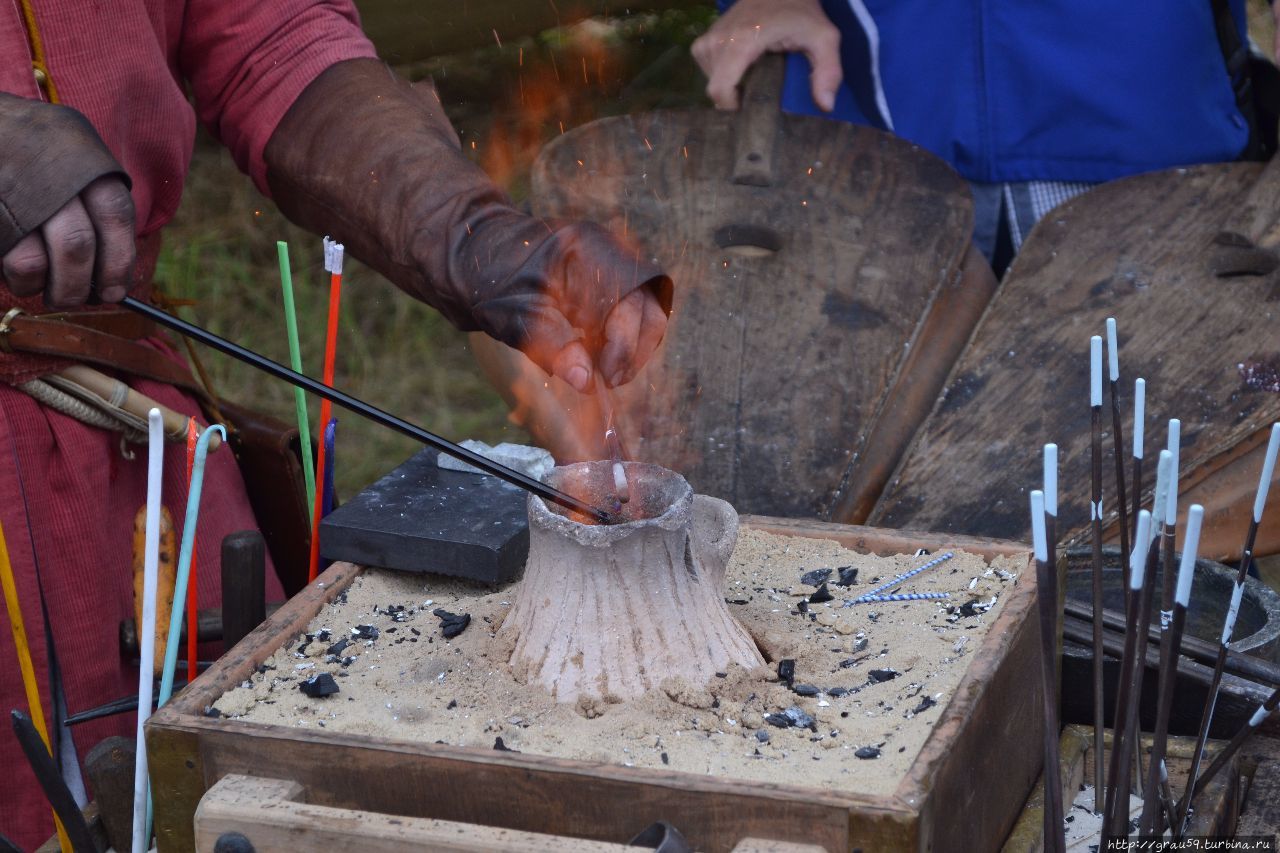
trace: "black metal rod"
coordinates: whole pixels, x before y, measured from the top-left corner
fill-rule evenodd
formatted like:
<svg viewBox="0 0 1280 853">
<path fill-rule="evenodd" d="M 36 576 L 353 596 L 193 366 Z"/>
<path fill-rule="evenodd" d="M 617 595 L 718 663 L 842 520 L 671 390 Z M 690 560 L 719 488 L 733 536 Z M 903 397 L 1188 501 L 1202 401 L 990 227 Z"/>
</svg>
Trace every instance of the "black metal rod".
<svg viewBox="0 0 1280 853">
<path fill-rule="evenodd" d="M 120 304 L 172 330 L 228 355 L 272 376 L 324 398 L 361 416 L 466 462 L 521 489 L 605 523 L 614 520 L 611 514 L 517 471 L 495 462 L 337 389 L 288 368 L 257 353 L 132 297 L 125 297 Z"/>
</svg>

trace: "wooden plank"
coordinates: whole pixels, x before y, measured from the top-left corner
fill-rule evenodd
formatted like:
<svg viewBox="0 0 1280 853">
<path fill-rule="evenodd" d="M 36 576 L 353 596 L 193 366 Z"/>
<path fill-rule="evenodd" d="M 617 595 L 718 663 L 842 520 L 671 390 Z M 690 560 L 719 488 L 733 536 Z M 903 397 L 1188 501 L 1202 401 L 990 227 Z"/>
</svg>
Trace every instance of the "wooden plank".
<svg viewBox="0 0 1280 853">
<path fill-rule="evenodd" d="M 464 4 L 442 0 L 357 0 L 362 26 L 384 60 L 394 64 L 415 62 L 454 52 L 508 42 L 555 27 L 569 25 L 591 16 L 628 14 L 692 6 L 693 0 L 561 0 L 555 3 L 544 0 L 468 0 Z"/>
<path fill-rule="evenodd" d="M 916 768 L 893 796 L 856 795 L 789 785 L 770 785 L 645 768 L 633 768 L 482 749 L 406 742 L 316 730 L 306 731 L 202 716 L 205 708 L 289 638 L 297 635 L 326 602 L 340 594 L 360 570 L 337 563 L 148 721 L 148 740 L 157 794 L 157 825 L 162 851 L 192 849 L 191 819 L 202 794 L 226 774 L 265 775 L 302 782 L 313 805 L 499 826 L 519 831 L 557 833 L 571 826 L 576 834 L 602 841 L 623 842 L 656 819 L 670 820 L 701 850 L 728 851 L 745 836 L 809 843 L 832 849 L 961 849 L 983 844 L 994 818 L 984 816 L 965 827 L 948 828 L 946 838 L 920 833 L 920 810 L 958 788 L 974 750 L 1000 754 L 998 737 L 1011 734 L 988 721 L 998 697 L 1029 677 L 1011 670 L 1026 663 L 1017 656 L 1027 630 L 1017 623 L 1033 608 L 1034 572 L 1023 573 L 943 715 L 945 732 L 930 739 L 923 754 L 938 778 Z M 879 552 L 902 544 L 907 551 L 933 539 L 921 536 L 906 544 L 899 533 L 826 525 L 837 536 Z M 1000 769 L 1016 780 L 1026 771 L 1022 764 L 1040 761 L 1036 750 L 1008 756 Z M 1006 801 L 1002 821 L 1011 821 L 1026 792 L 995 785 Z M 962 739 L 959 764 L 943 757 L 950 734 Z M 764 519 L 778 530 L 812 531 L 813 524 Z M 991 553 L 1020 553 L 1016 545 L 984 542 Z M 934 809 L 928 818 L 949 820 Z M 999 665 L 1004 654 L 1012 658 L 1006 668 Z M 1017 714 L 1025 725 L 1032 715 Z"/>
<path fill-rule="evenodd" d="M 802 116 L 778 115 L 769 188 L 733 183 L 734 149 L 743 129 L 736 114 L 706 110 L 611 118 L 572 130 L 546 146 L 533 171 L 533 198 L 537 214 L 592 219 L 635 242 L 678 281 L 672 324 L 660 351 L 636 380 L 615 393 L 620 430 L 634 457 L 681 471 L 699 492 L 727 499 L 741 511 L 792 517 L 837 518 L 834 510 L 860 504 L 850 486 L 878 490 L 882 484 L 852 479 L 854 467 L 876 462 L 884 474 L 893 469 L 910 433 L 871 431 L 881 410 L 896 399 L 895 417 L 913 425 L 924 417 L 969 329 L 963 312 L 932 314 L 944 293 L 958 281 L 972 231 L 972 208 L 964 183 L 943 163 L 897 138 L 863 127 Z M 530 367 L 508 349 L 481 345 L 481 356 L 527 428 L 560 459 L 599 458 L 603 451 L 592 404 Z M 960 343 L 935 348 L 925 336 L 928 329 L 944 331 Z M 909 359 L 933 366 L 906 378 L 902 367 Z M 976 286 L 970 315 L 975 318 L 984 303 Z"/>
<path fill-rule="evenodd" d="M 397 853 L 408 850 L 454 853 L 619 853 L 633 848 L 623 845 L 424 818 L 402 818 L 361 811 L 326 807 L 300 802 L 304 790 L 296 782 L 229 774 L 216 783 L 203 798 L 195 817 L 197 849 L 201 853 L 214 853 L 217 840 L 225 832 L 238 832 L 249 838 L 256 853 L 294 853 L 298 850 L 360 850 L 366 853 Z"/>
<path fill-rule="evenodd" d="M 1165 418 L 1182 419 L 1181 469 L 1187 477 L 1280 416 L 1280 395 L 1246 385 L 1236 366 L 1249 361 L 1276 362 L 1274 281 L 1256 277 L 1217 279 L 1208 266 L 1212 238 L 1260 169 L 1256 164 L 1226 164 L 1149 174 L 1105 184 L 1057 208 L 1034 229 L 890 485 L 869 520 L 880 526 L 967 532 L 1022 540 L 1030 530 L 1025 494 L 1041 480 L 1040 444 L 1055 440 L 1060 446 L 1062 494 L 1059 529 L 1069 540 L 1087 528 L 1089 478 L 1088 337 L 1102 332 L 1106 316 L 1117 317 L 1127 416 L 1125 434 L 1131 435 L 1132 378 L 1143 376 L 1148 382 L 1147 448 L 1158 448 L 1165 443 Z M 1113 487 L 1105 487 L 1104 510 L 1114 518 Z"/>
</svg>

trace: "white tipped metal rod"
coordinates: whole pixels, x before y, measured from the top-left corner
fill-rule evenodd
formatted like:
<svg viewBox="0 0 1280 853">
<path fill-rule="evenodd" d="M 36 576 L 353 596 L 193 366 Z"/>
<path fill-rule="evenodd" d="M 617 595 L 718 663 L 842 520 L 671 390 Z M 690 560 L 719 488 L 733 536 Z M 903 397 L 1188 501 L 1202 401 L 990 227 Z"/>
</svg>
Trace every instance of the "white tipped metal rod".
<svg viewBox="0 0 1280 853">
<path fill-rule="evenodd" d="M 1195 779 L 1194 785 L 1188 782 L 1188 790 L 1183 800 L 1189 803 L 1200 794 L 1217 773 L 1226 765 L 1243 744 L 1280 703 L 1280 688 L 1277 688 L 1262 705 L 1258 707 L 1248 722 L 1217 755 L 1214 760 L 1200 777 Z M 1185 821 L 1189 815 L 1188 809 L 1181 819 Z"/>
<path fill-rule="evenodd" d="M 1143 611 L 1148 609 L 1150 598 L 1143 594 L 1148 582 L 1147 574 L 1151 514 L 1145 511 L 1140 513 L 1138 527 L 1138 544 L 1129 558 L 1128 587 L 1129 592 L 1126 610 L 1126 629 L 1119 678 L 1117 682 L 1115 713 L 1113 720 L 1113 745 L 1108 772 L 1111 783 L 1106 793 L 1102 840 L 1104 850 L 1106 839 L 1123 831 L 1122 826 L 1128 819 L 1127 808 L 1130 768 L 1128 759 L 1136 732 L 1138 698 L 1135 683 L 1140 687 L 1145 658 L 1139 657 L 1138 640 L 1147 634 L 1142 620 Z"/>
<path fill-rule="evenodd" d="M 149 448 L 145 532 L 142 622 L 138 631 L 140 653 L 139 672 L 139 700 L 137 718 L 131 853 L 147 853 L 148 771 L 144 726 L 152 703 L 154 671 L 155 634 L 159 555 L 164 439 L 163 419 L 159 408 L 152 408 L 148 414 Z"/>
<path fill-rule="evenodd" d="M 1163 577 L 1161 605 L 1162 625 L 1167 623 L 1173 603 L 1175 580 L 1174 570 L 1179 482 L 1180 447 L 1180 419 L 1170 419 L 1168 423 L 1168 449 L 1171 455 L 1171 464 L 1165 490 L 1163 507 L 1153 507 L 1153 513 L 1159 516 L 1163 511 L 1163 521 L 1161 551 L 1161 562 Z"/>
<path fill-rule="evenodd" d="M 1196 746 L 1192 756 L 1190 779 L 1194 779 L 1208 736 L 1229 648 L 1243 595 L 1245 582 L 1252 559 L 1256 535 L 1264 510 L 1270 486 L 1274 478 L 1278 455 L 1280 455 L 1280 423 L 1275 423 L 1272 427 L 1252 514 L 1247 532 L 1230 605 L 1224 620 L 1218 653 L 1197 736 Z M 1179 803 L 1177 819 L 1174 825 L 1179 831 L 1184 827 L 1189 809 L 1191 793 L 1190 786 Z"/>
<path fill-rule="evenodd" d="M 1124 440 L 1121 416 L 1119 392 L 1119 369 L 1117 328 L 1115 318 L 1109 317 L 1105 322 L 1109 372 L 1109 391 L 1111 402 L 1112 426 L 1112 441 L 1116 483 L 1116 503 L 1119 519 L 1121 554 L 1130 554 L 1129 524 L 1124 466 Z"/>
<path fill-rule="evenodd" d="M 1095 733 L 1095 813 L 1104 813 L 1106 785 L 1103 730 L 1105 723 L 1103 683 L 1104 647 L 1102 619 L 1103 605 L 1102 506 L 1102 457 L 1101 434 L 1102 384 L 1102 337 L 1093 335 L 1090 342 L 1091 469 L 1091 488 L 1090 511 L 1092 542 L 1092 599 L 1094 615 L 1093 626 L 1093 722 Z"/>
<path fill-rule="evenodd" d="M 1047 528 L 1048 510 L 1047 491 L 1031 491 L 1030 500 L 1034 552 L 1036 560 L 1037 595 L 1041 648 L 1041 678 L 1045 724 L 1043 741 L 1044 765 L 1042 776 L 1044 789 L 1043 832 L 1045 853 L 1065 853 L 1065 834 L 1063 795 L 1060 774 L 1058 692 L 1057 572 L 1051 560 Z M 1048 449 L 1054 448 L 1055 487 L 1056 483 L 1056 445 L 1046 445 L 1046 480 L 1048 480 Z"/>
<path fill-rule="evenodd" d="M 1160 809 L 1159 788 L 1167 745 L 1168 729 L 1177 675 L 1177 662 L 1186 621 L 1204 513 L 1203 505 L 1195 504 L 1188 510 L 1187 525 L 1175 591 L 1173 612 L 1168 631 L 1170 651 L 1169 657 L 1161 662 L 1157 700 L 1157 715 L 1148 774 L 1143 793 L 1143 809 L 1139 824 L 1139 837 L 1149 837 L 1160 824 Z"/>
<path fill-rule="evenodd" d="M 1131 522 L 1134 526 L 1134 536 L 1136 540 L 1136 520 L 1141 507 L 1145 429 L 1145 407 L 1146 385 L 1145 378 L 1135 379 L 1134 401 L 1133 464 L 1132 480 L 1130 487 L 1132 495 Z"/>
</svg>

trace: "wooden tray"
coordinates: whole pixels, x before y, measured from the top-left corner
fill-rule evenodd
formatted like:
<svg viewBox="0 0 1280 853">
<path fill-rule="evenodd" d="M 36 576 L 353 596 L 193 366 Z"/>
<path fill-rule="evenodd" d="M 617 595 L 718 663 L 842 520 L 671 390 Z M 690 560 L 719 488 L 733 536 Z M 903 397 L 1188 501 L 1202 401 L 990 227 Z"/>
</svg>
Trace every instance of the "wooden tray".
<svg viewBox="0 0 1280 853">
<path fill-rule="evenodd" d="M 1018 580 L 901 785 L 892 795 L 870 796 L 789 785 L 775 785 L 494 750 L 402 741 L 312 729 L 308 731 L 203 715 L 209 705 L 298 633 L 363 570 L 349 563 L 336 563 L 149 719 L 146 727 L 160 851 L 193 850 L 193 815 L 203 794 L 228 773 L 298 782 L 306 803 L 618 842 L 625 841 L 656 819 L 671 821 L 699 851 L 730 851 L 744 836 L 816 844 L 830 850 L 991 850 L 1011 829 L 1040 771 L 1041 709 L 1034 565 L 1025 546 L 996 540 L 899 532 L 815 522 L 743 517 L 744 525 L 775 534 L 829 539 L 862 553 L 892 554 L 945 547 L 963 548 L 990 558 L 1003 555 L 1027 560 Z"/>
</svg>

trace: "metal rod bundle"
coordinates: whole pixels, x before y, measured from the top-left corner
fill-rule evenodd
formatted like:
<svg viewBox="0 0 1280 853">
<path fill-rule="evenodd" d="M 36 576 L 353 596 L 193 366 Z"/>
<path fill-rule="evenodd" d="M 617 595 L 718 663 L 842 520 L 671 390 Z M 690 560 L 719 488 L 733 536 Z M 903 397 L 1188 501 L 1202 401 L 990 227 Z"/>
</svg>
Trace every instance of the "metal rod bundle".
<svg viewBox="0 0 1280 853">
<path fill-rule="evenodd" d="M 1102 457 L 1101 434 L 1102 384 L 1102 340 L 1100 336 L 1092 336 L 1090 348 L 1091 463 L 1091 489 L 1090 508 L 1092 551 L 1092 596 L 1095 614 L 1103 609 L 1102 500 Z M 1094 754 L 1095 788 L 1095 812 L 1104 812 L 1104 794 L 1106 779 L 1104 772 L 1104 746 L 1103 728 L 1105 724 L 1103 665 L 1103 638 L 1101 622 L 1095 622 L 1093 641 L 1093 721 L 1095 733 Z"/>
</svg>

